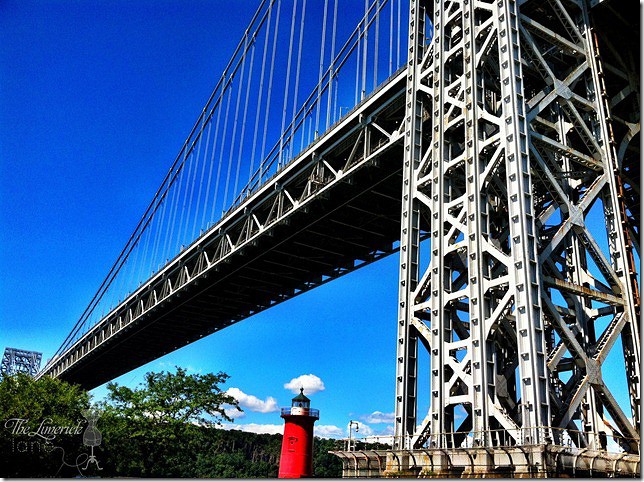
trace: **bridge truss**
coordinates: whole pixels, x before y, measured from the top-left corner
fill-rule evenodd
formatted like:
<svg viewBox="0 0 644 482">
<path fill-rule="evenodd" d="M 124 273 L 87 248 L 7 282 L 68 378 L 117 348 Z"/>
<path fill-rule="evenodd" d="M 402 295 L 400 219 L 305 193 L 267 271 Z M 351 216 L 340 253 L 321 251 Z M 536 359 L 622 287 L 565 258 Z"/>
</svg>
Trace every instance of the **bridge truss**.
<svg viewBox="0 0 644 482">
<path fill-rule="evenodd" d="M 640 408 L 639 297 L 633 253 L 633 230 L 629 228 L 611 116 L 612 103 L 605 88 L 605 68 L 586 2 L 561 0 L 535 1 L 491 0 L 412 0 L 410 11 L 403 180 L 394 450 L 448 449 L 570 443 L 580 449 L 607 450 L 612 440 L 629 453 L 639 452 Z M 624 413 L 607 381 L 606 358 L 617 350 L 625 368 L 631 411 Z M 418 413 L 418 380 L 426 368 L 417 366 L 421 345 L 429 355 L 430 403 L 428 414 Z"/>
</svg>

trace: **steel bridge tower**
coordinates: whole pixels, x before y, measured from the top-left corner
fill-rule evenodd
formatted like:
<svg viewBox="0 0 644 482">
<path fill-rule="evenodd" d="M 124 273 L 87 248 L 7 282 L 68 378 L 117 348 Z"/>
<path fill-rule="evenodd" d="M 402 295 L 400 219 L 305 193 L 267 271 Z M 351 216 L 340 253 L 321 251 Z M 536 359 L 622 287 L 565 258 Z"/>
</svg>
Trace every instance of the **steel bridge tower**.
<svg viewBox="0 0 644 482">
<path fill-rule="evenodd" d="M 42 357 L 42 353 L 38 352 L 6 347 L 3 356 L 0 366 L 0 375 L 9 376 L 19 373 L 25 373 L 32 377 L 34 377 L 38 372 L 40 368 Z"/>
<path fill-rule="evenodd" d="M 438 448 L 559 445 L 602 451 L 612 439 L 628 453 L 638 453 L 640 422 L 639 294 L 617 160 L 603 65 L 587 2 L 580 0 L 411 0 L 407 75 L 405 148 L 400 263 L 394 451 Z M 604 363 L 610 351 L 621 346 L 632 407 L 625 414 L 605 382 Z M 418 413 L 418 378 L 426 368 L 417 365 L 420 346 L 429 352 L 430 407 L 428 413 Z"/>
</svg>

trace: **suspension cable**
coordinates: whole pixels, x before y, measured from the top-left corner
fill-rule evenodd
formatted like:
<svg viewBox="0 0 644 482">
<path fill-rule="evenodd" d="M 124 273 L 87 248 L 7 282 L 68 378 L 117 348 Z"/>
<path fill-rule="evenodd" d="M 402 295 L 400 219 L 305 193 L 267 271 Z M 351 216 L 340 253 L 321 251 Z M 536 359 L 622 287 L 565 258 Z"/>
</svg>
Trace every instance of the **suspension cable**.
<svg viewBox="0 0 644 482">
<path fill-rule="evenodd" d="M 259 175 L 260 183 L 262 178 L 263 162 L 265 151 L 269 118 L 272 93 L 272 87 L 273 83 L 277 41 L 279 30 L 281 4 L 281 0 L 278 0 L 276 16 L 276 22 L 275 31 L 272 48 L 271 65 L 269 77 L 269 82 L 267 96 L 267 103 L 264 121 L 262 143 L 260 158 Z"/>
<path fill-rule="evenodd" d="M 329 92 L 327 104 L 327 115 L 326 128 L 329 128 L 331 124 L 331 114 L 333 91 L 333 87 L 332 82 L 335 76 L 334 68 L 335 54 L 336 31 L 337 29 L 337 20 L 338 0 L 334 0 L 334 6 L 333 25 L 332 29 L 331 52 L 331 60 L 329 69 L 330 73 Z"/>
<path fill-rule="evenodd" d="M 259 85 L 256 110 L 253 139 L 251 153 L 251 159 L 249 171 L 249 178 L 251 177 L 254 171 L 254 165 L 256 154 L 257 141 L 259 130 L 259 124 L 262 101 L 262 95 L 264 92 L 265 70 L 267 57 L 271 23 L 272 9 L 275 0 L 272 0 L 269 9 L 269 14 L 266 33 L 265 36 L 262 57 L 262 64 Z"/>
<path fill-rule="evenodd" d="M 323 74 L 324 64 L 324 59 L 326 40 L 327 19 L 328 11 L 328 0 L 325 0 L 324 5 L 323 22 L 321 39 L 320 59 L 318 81 L 318 91 L 317 95 L 318 99 L 316 110 L 315 131 L 314 131 L 316 139 L 319 134 L 319 126 L 320 118 L 321 102 L 319 102 L 321 95 L 322 78 Z"/>
<path fill-rule="evenodd" d="M 289 46 L 289 52 L 287 64 L 287 74 L 285 86 L 284 100 L 281 130 L 282 134 L 284 131 L 287 111 L 288 107 L 289 89 L 292 55 L 295 24 L 297 9 L 297 0 L 294 0 L 293 5 Z M 278 166 L 281 166 L 282 160 L 282 156 L 284 145 L 280 143 Z M 280 139 L 283 140 L 283 135 Z"/>
<path fill-rule="evenodd" d="M 295 85 L 294 89 L 293 108 L 293 113 L 291 125 L 294 122 L 296 113 L 299 89 L 300 75 L 301 60 L 304 31 L 306 11 L 307 0 L 303 0 L 302 11 L 301 16 L 299 33 L 298 50 L 296 68 Z M 292 136 L 294 134 L 292 131 Z M 292 150 L 292 143 L 291 148 Z"/>
</svg>

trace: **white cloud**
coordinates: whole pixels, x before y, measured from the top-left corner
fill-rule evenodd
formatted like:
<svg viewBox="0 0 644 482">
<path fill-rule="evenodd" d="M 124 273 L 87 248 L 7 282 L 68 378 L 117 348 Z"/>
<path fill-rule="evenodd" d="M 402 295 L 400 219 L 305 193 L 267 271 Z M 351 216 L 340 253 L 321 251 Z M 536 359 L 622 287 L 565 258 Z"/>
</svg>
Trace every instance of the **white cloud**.
<svg viewBox="0 0 644 482">
<path fill-rule="evenodd" d="M 225 412 L 230 418 L 235 419 L 241 418 L 245 417 L 245 412 L 229 405 L 225 405 L 224 408 Z"/>
<path fill-rule="evenodd" d="M 357 433 L 355 430 L 355 425 L 352 434 L 352 438 L 367 443 L 375 443 L 377 442 L 387 444 L 392 444 L 394 431 L 393 425 L 388 425 L 384 428 L 375 430 L 366 423 L 360 422 Z M 349 434 L 349 425 L 346 426 L 346 438 Z"/>
<path fill-rule="evenodd" d="M 302 375 L 296 378 L 294 378 L 283 386 L 295 394 L 300 393 L 300 388 L 304 388 L 304 393 L 307 395 L 311 395 L 324 390 L 325 388 L 323 381 L 318 376 L 312 374 Z"/>
<path fill-rule="evenodd" d="M 262 400 L 255 396 L 246 394 L 242 390 L 232 387 L 227 390 L 227 394 L 235 398 L 240 406 L 254 412 L 265 413 L 279 412 L 279 408 L 276 399 L 270 396 L 265 399 L 267 400 Z"/>
<path fill-rule="evenodd" d="M 326 438 L 343 438 L 344 432 L 342 428 L 332 425 L 319 425 L 314 427 L 314 434 L 319 437 Z"/>
<path fill-rule="evenodd" d="M 365 422 L 373 424 L 390 423 L 394 423 L 394 413 L 384 413 L 379 411 L 375 411 L 368 415 L 364 415 L 359 418 Z"/>
<path fill-rule="evenodd" d="M 372 435 L 374 436 L 369 436 L 362 440 L 366 443 L 380 443 L 384 444 L 393 445 L 393 435 Z"/>
<path fill-rule="evenodd" d="M 352 430 L 352 438 L 361 438 L 369 436 L 374 434 L 374 430 L 368 425 L 364 423 L 360 422 L 358 425 L 358 429 L 356 432 L 355 424 Z M 346 429 L 346 435 L 349 436 L 349 424 L 347 424 Z"/>
<path fill-rule="evenodd" d="M 258 424 L 254 423 L 244 424 L 239 424 L 223 423 L 219 428 L 226 430 L 237 430 L 254 433 L 271 434 L 283 434 L 283 424 Z"/>
</svg>

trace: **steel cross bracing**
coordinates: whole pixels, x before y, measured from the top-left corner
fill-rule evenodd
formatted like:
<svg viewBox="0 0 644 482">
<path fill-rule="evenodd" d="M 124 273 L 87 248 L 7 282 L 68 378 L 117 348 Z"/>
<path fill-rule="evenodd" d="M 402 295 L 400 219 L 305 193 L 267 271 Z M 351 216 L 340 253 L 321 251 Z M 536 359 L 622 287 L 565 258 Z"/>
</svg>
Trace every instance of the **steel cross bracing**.
<svg viewBox="0 0 644 482">
<path fill-rule="evenodd" d="M 399 230 L 401 151 L 404 72 L 398 72 L 274 176 L 260 189 L 225 217 L 116 308 L 41 372 L 92 388 L 149 361 L 260 311 L 394 252 Z"/>
<path fill-rule="evenodd" d="M 4 376 L 13 375 L 20 372 L 25 373 L 31 376 L 35 376 L 39 370 L 42 358 L 42 353 L 33 351 L 30 351 L 7 347 L 4 352 L 0 368 L 0 373 Z"/>
<path fill-rule="evenodd" d="M 630 242 L 639 253 L 640 203 L 640 84 L 638 51 L 631 47 L 640 43 L 639 31 L 633 23 L 639 19 L 639 7 L 635 2 L 614 4 L 604 1 L 592 10 L 593 32 L 599 46 L 597 53 L 600 57 L 600 86 L 605 89 L 605 98 L 610 114 L 609 135 L 615 146 L 620 174 L 618 181 L 618 190 L 624 198 L 626 225 Z M 623 35 L 629 31 L 632 35 Z"/>
<path fill-rule="evenodd" d="M 411 0 L 410 7 L 404 151 L 394 449 L 457 448 L 464 444 L 487 447 L 507 445 L 562 444 L 567 430 L 580 448 L 605 449 L 612 436 L 628 451 L 637 453 L 639 444 L 639 342 L 637 282 L 619 187 L 618 154 L 611 140 L 610 110 L 616 101 L 607 98 L 603 86 L 603 66 L 591 26 L 588 6 L 584 1 L 442 0 Z M 631 405 L 630 414 L 623 411 L 605 380 L 604 362 L 621 341 Z M 418 357 L 419 341 L 429 353 L 429 413 L 417 413 L 419 368 Z"/>
</svg>

